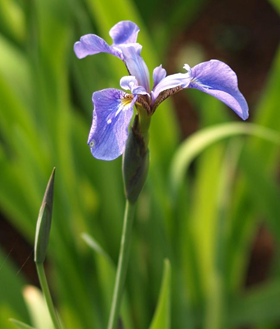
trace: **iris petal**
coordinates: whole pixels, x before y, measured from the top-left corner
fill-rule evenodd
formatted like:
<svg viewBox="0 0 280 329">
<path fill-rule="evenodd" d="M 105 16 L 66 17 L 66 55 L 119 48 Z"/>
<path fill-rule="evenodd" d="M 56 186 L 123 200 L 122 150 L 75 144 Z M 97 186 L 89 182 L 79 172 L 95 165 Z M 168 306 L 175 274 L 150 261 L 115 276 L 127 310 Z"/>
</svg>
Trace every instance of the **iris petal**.
<svg viewBox="0 0 280 329">
<path fill-rule="evenodd" d="M 188 72 L 186 73 L 179 73 L 167 76 L 160 81 L 153 89 L 152 94 L 151 92 L 153 101 L 155 101 L 157 97 L 158 97 L 160 93 L 166 90 L 173 89 L 177 87 L 184 88 L 188 87 L 189 84 L 191 80 L 190 73 Z"/>
<path fill-rule="evenodd" d="M 124 76 L 126 77 L 122 77 L 120 81 L 120 86 L 125 90 L 130 90 L 132 94 L 137 95 L 149 95 L 143 86 L 139 86 L 138 83 L 137 79 L 133 76 Z"/>
<path fill-rule="evenodd" d="M 74 44 L 74 50 L 78 58 L 83 58 L 89 55 L 97 54 L 102 52 L 109 53 L 123 60 L 127 68 L 130 75 L 135 76 L 139 84 L 144 87 L 147 92 L 150 92 L 149 73 L 148 69 L 141 55 L 142 46 L 136 42 L 139 29 L 137 25 L 129 21 L 123 21 L 118 23 L 111 29 L 109 33 L 113 40 L 113 45 L 108 45 L 105 40 L 93 34 L 89 34 L 82 37 L 79 41 Z"/>
<path fill-rule="evenodd" d="M 139 85 L 143 86 L 146 90 L 148 92 L 150 91 L 149 72 L 146 64 L 140 54 L 141 54 L 142 46 L 139 44 L 124 44 L 120 46 L 119 46 L 122 52 L 124 59 L 124 61 L 130 74 L 130 75 L 135 76 L 139 84 Z"/>
<path fill-rule="evenodd" d="M 166 76 L 166 71 L 163 67 L 162 69 L 162 65 L 161 65 L 157 67 L 153 70 L 153 84 L 154 82 L 153 88 L 155 88 L 161 80 L 165 78 Z"/>
<path fill-rule="evenodd" d="M 88 142 L 92 154 L 95 158 L 108 161 L 113 160 L 119 156 L 124 152 L 126 142 L 128 135 L 128 129 L 133 113 L 133 106 L 136 100 L 136 97 L 132 98 L 127 98 L 127 94 L 121 90 L 113 89 L 105 89 L 94 93 L 92 98 L 94 106 L 92 125 L 89 133 Z"/>
<path fill-rule="evenodd" d="M 223 102 L 239 115 L 244 121 L 249 117 L 248 110 L 248 106 L 246 101 L 244 97 L 241 93 L 238 88 L 238 84 L 237 77 L 235 73 L 229 66 L 222 62 L 217 60 L 209 60 L 211 61 L 204 62 L 197 65 L 191 69 L 192 80 L 188 87 L 197 89 L 202 91 L 215 97 Z"/>
<path fill-rule="evenodd" d="M 117 49 L 113 47 L 108 45 L 105 40 L 96 35 L 92 34 L 88 34 L 86 35 L 81 37 L 79 41 L 74 44 L 74 51 L 77 57 L 81 59 L 89 55 L 94 55 L 102 52 L 111 54 L 118 57 L 118 58 L 122 59 L 122 53 Z"/>
<path fill-rule="evenodd" d="M 134 23 L 130 21 L 121 21 L 111 28 L 109 35 L 111 36 L 114 45 L 129 43 L 136 43 L 139 30 L 138 26 Z"/>
</svg>

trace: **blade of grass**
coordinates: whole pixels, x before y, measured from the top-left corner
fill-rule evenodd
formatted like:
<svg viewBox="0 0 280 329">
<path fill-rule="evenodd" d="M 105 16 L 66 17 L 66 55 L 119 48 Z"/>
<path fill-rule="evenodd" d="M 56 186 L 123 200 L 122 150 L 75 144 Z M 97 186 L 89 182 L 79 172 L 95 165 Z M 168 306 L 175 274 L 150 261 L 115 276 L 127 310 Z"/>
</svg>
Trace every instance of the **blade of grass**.
<svg viewBox="0 0 280 329">
<path fill-rule="evenodd" d="M 95 308 L 99 308 L 100 312 L 104 312 L 102 316 L 103 325 L 106 326 L 107 322 L 108 312 L 110 308 L 112 300 L 112 293 L 114 288 L 114 284 L 116 269 L 116 267 L 112 260 L 102 247 L 98 244 L 96 240 L 89 235 L 85 233 L 81 235 L 83 239 L 86 243 L 94 252 L 94 257 L 96 261 L 96 278 L 99 283 L 98 296 L 98 303 Z M 123 304 L 121 309 L 121 313 L 125 329 L 126 328 L 130 328 L 133 326 L 130 312 L 130 306 L 128 302 L 127 295 L 124 293 Z M 104 307 L 100 307 L 102 303 Z"/>
<path fill-rule="evenodd" d="M 22 329 L 35 329 L 35 328 L 28 325 L 22 322 L 15 319 L 10 319 L 10 320 L 17 328 Z"/>
<path fill-rule="evenodd" d="M 170 317 L 170 289 L 171 275 L 171 271 L 170 264 L 168 260 L 165 260 L 164 265 L 164 271 L 160 293 L 155 313 L 150 326 L 149 329 L 170 329 L 171 322 Z"/>
<path fill-rule="evenodd" d="M 1 248 L 0 253 L 0 279 L 1 283 L 0 304 L 0 309 L 4 309 L 4 305 L 11 305 L 14 313 L 13 316 L 20 317 L 24 321 L 28 322 L 29 320 L 28 313 L 23 299 L 20 293 L 19 293 L 22 289 L 25 282 L 24 278 L 22 277 L 21 272 L 17 274 L 18 270 L 15 265 L 11 263 L 11 259 L 12 249 L 10 254 L 5 254 Z"/>
<path fill-rule="evenodd" d="M 50 318 L 46 304 L 42 294 L 39 290 L 39 289 L 32 286 L 27 286 L 24 290 L 23 295 L 31 317 L 33 326 L 38 329 L 54 329 L 51 318 Z"/>
<path fill-rule="evenodd" d="M 280 305 L 279 298 L 280 291 L 279 282 L 278 278 L 265 284 L 259 287 L 252 289 L 248 292 L 243 294 L 235 299 L 231 306 L 231 310 L 228 321 L 228 326 L 232 328 L 249 324 L 255 326 L 263 326 L 269 323 L 279 322 L 280 318 L 279 309 Z"/>
<path fill-rule="evenodd" d="M 229 290 L 234 293 L 243 283 L 247 267 L 248 256 L 253 237 L 254 232 L 256 214 L 251 210 L 255 208 L 260 210 L 259 205 L 248 207 L 248 204 L 253 204 L 254 200 L 251 196 L 255 195 L 259 189 L 255 185 L 255 181 L 249 182 L 244 174 L 244 178 L 237 188 L 233 196 L 233 200 L 235 200 L 235 206 L 231 214 L 231 223 L 232 221 L 231 233 L 229 236 L 229 251 L 226 277 L 228 281 L 227 285 Z M 267 84 L 260 100 L 254 120 L 257 124 L 279 132 L 280 128 L 280 119 L 278 115 L 278 107 L 279 91 L 277 85 L 280 72 L 280 48 L 279 48 L 273 64 L 271 68 L 271 73 L 268 79 Z M 258 172 L 261 176 L 263 174 L 272 178 L 275 177 L 279 166 L 279 146 L 276 144 L 268 143 L 261 139 L 249 138 L 243 152 L 244 155 L 253 153 L 260 162 L 255 164 L 259 167 Z M 267 203 L 271 203 L 268 199 Z M 268 213 L 271 210 L 267 209 Z"/>
<path fill-rule="evenodd" d="M 175 197 L 178 188 L 183 180 L 184 174 L 193 159 L 201 152 L 210 145 L 218 141 L 228 137 L 242 134 L 247 135 L 252 135 L 260 137 L 270 141 L 276 144 L 280 144 L 280 137 L 278 133 L 274 131 L 264 127 L 252 124 L 234 123 L 227 123 L 204 129 L 194 134 L 181 145 L 174 157 L 171 165 L 170 176 L 171 191 Z"/>
</svg>

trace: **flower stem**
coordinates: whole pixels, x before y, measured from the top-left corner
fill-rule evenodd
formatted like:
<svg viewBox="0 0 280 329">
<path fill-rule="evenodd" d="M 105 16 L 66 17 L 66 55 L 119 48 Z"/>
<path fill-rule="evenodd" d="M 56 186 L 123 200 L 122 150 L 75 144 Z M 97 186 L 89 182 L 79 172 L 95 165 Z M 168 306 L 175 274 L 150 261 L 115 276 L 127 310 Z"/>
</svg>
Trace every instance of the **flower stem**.
<svg viewBox="0 0 280 329">
<path fill-rule="evenodd" d="M 118 263 L 116 278 L 111 309 L 109 321 L 107 329 L 115 329 L 116 325 L 119 314 L 121 302 L 122 295 L 124 288 L 125 279 L 128 265 L 131 236 L 131 233 L 136 203 L 132 203 L 127 200 L 126 205 L 124 219 L 122 235 Z"/>
<path fill-rule="evenodd" d="M 57 316 L 52 299 L 47 281 L 44 268 L 43 263 L 36 263 L 36 266 L 39 279 L 42 290 L 46 301 L 49 312 L 50 315 L 55 329 L 62 329 L 61 323 L 60 322 Z"/>
</svg>

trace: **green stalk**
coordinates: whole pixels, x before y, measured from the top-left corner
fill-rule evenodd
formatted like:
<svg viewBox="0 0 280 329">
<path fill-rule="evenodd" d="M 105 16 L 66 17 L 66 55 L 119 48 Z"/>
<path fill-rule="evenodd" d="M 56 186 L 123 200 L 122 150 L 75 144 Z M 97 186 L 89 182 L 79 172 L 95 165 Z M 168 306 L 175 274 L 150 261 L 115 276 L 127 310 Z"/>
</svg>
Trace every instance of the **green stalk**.
<svg viewBox="0 0 280 329">
<path fill-rule="evenodd" d="M 107 329 L 115 329 L 120 309 L 122 295 L 124 288 L 125 279 L 128 265 L 131 236 L 132 227 L 135 210 L 136 203 L 132 203 L 127 200 L 126 205 L 121 242 L 116 278 L 113 297 L 111 308 L 110 316 L 108 325 Z"/>
<path fill-rule="evenodd" d="M 46 277 L 44 268 L 43 263 L 36 263 L 36 266 L 39 279 L 42 290 L 46 301 L 49 312 L 50 315 L 55 329 L 62 329 L 61 323 L 60 322 L 57 316 L 54 306 L 51 296 Z"/>
</svg>

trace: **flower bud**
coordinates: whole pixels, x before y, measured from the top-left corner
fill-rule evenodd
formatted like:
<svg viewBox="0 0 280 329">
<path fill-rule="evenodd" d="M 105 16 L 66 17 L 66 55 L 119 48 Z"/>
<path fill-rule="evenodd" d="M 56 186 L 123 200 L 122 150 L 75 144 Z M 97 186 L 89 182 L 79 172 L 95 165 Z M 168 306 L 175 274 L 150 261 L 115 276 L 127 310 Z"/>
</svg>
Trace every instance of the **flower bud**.
<svg viewBox="0 0 280 329">
<path fill-rule="evenodd" d="M 126 145 L 125 151 L 123 157 L 123 170 L 124 184 L 125 192 L 127 200 L 132 203 L 136 202 L 146 180 L 149 164 L 148 136 L 148 131 L 143 132 L 140 125 L 139 114 L 136 114 L 135 118 L 127 140 Z"/>
<path fill-rule="evenodd" d="M 44 262 L 46 255 L 49 240 L 49 236 L 51 225 L 52 214 L 53 198 L 54 182 L 55 172 L 55 168 L 54 168 L 45 191 L 44 197 L 42 203 L 39 213 L 36 228 L 35 238 L 34 253 L 34 259 L 35 263 L 39 264 Z"/>
</svg>

